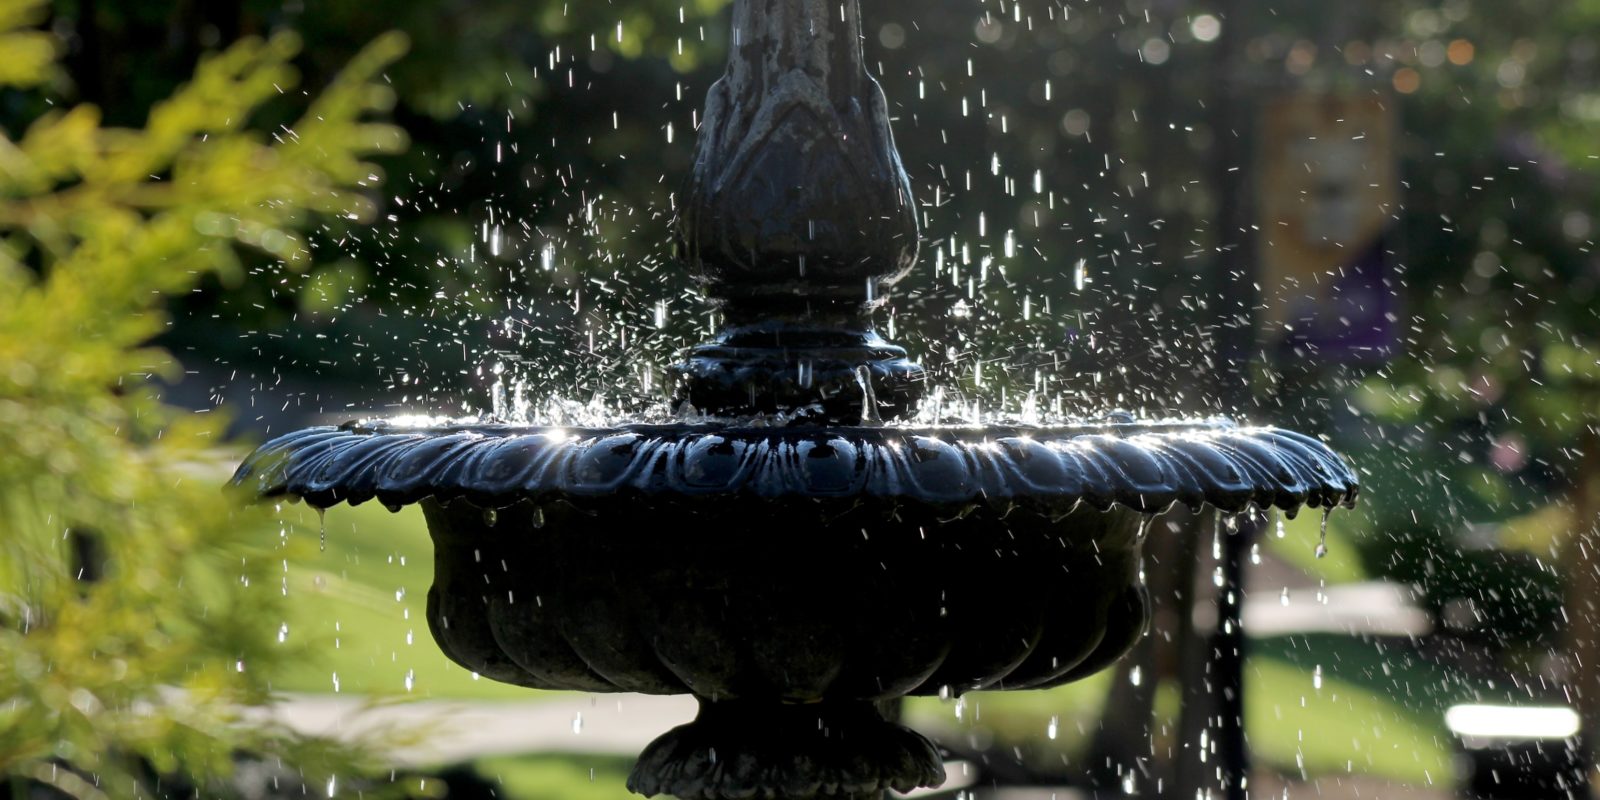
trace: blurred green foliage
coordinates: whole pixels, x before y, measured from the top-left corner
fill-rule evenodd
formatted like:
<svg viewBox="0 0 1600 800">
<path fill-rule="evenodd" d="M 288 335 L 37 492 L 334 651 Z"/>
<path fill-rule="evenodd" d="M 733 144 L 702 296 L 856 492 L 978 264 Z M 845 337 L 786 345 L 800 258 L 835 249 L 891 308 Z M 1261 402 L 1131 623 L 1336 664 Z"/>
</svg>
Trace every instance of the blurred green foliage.
<svg viewBox="0 0 1600 800">
<path fill-rule="evenodd" d="M 261 539 L 263 512 L 245 509 L 217 489 L 219 415 L 182 413 L 160 402 L 151 381 L 181 370 L 168 354 L 147 344 L 166 327 L 165 298 L 190 291 L 205 276 L 235 274 L 243 247 L 298 269 L 311 257 L 298 230 L 320 215 L 371 216 L 365 192 L 376 174 L 366 158 L 404 145 L 399 129 L 366 120 L 393 102 L 380 74 L 406 47 L 400 36 L 379 37 L 321 91 L 300 120 L 269 133 L 250 126 L 259 108 L 295 84 L 296 37 L 277 34 L 269 39 L 247 38 L 203 59 L 190 81 L 153 107 L 141 128 L 107 127 L 92 103 L 52 107 L 23 126 L 0 128 L 0 454 L 0 725 L 0 777 L 42 783 L 78 798 L 139 796 L 152 791 L 142 777 L 207 788 L 227 779 L 241 753 L 280 761 L 318 788 L 334 774 L 354 778 L 364 766 L 360 752 L 243 719 L 248 709 L 269 702 L 272 677 L 306 656 L 303 647 L 276 639 L 285 606 L 275 542 Z M 48 100 L 61 77 L 54 67 L 55 39 L 32 31 L 48 11 L 40 0 L 0 0 L 0 82 Z"/>
<path fill-rule="evenodd" d="M 1600 3 L 1539 0 L 1491 4 L 1448 0 L 1397 4 L 1372 16 L 1335 50 L 1313 48 L 1316 63 L 1372 69 L 1392 91 L 1402 117 L 1403 212 L 1397 216 L 1394 258 L 1404 266 L 1395 281 L 1403 302 L 1399 359 L 1367 374 L 1326 382 L 1314 394 L 1344 394 L 1365 428 L 1352 444 L 1366 484 L 1382 489 L 1364 496 L 1365 556 L 1371 571 L 1422 586 L 1435 611 L 1455 603 L 1458 631 L 1500 645 L 1531 645 L 1547 653 L 1570 615 L 1562 610 L 1562 575 L 1571 575 L 1567 545 L 1593 512 L 1551 516 L 1539 510 L 1573 503 L 1574 489 L 1594 477 L 1582 457 L 1600 444 L 1600 407 L 1600 277 L 1595 212 L 1600 206 L 1600 114 Z M 1513 534 L 1527 517 L 1550 529 L 1540 536 Z"/>
</svg>

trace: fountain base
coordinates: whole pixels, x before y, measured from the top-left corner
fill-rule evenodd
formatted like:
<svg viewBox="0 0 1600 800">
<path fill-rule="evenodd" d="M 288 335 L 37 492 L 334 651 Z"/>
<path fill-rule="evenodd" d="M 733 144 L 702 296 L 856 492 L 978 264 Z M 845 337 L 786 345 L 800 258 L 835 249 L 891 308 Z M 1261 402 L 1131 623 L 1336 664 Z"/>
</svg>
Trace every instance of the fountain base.
<svg viewBox="0 0 1600 800">
<path fill-rule="evenodd" d="M 683 800 L 729 800 L 751 798 L 771 800 L 880 800 L 888 789 L 903 792 L 942 784 L 944 777 L 941 755 L 927 738 L 884 717 L 875 703 L 864 701 L 830 701 L 803 705 L 753 700 L 713 701 L 700 697 L 700 712 L 694 721 L 671 730 L 651 743 L 640 757 L 627 782 L 628 790 L 645 796 L 668 795 Z"/>
</svg>

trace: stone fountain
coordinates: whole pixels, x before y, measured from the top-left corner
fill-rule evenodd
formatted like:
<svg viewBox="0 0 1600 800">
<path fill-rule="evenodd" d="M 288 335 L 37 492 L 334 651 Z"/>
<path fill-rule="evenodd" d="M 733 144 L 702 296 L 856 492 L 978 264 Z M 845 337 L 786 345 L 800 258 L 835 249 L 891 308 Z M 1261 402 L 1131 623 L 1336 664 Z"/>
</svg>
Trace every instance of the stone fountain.
<svg viewBox="0 0 1600 800">
<path fill-rule="evenodd" d="M 420 502 L 435 544 L 435 581 L 427 599 L 430 630 L 447 656 L 487 678 L 533 688 L 695 695 L 699 717 L 657 739 L 642 754 L 627 784 L 635 793 L 683 798 L 870 798 L 942 782 L 941 756 L 928 739 L 886 718 L 883 704 L 905 696 L 1042 688 L 1081 679 L 1115 662 L 1143 633 L 1148 611 L 1140 576 L 1140 549 L 1150 517 L 1176 503 L 1228 511 L 1350 504 L 1358 493 L 1354 472 L 1321 442 L 1289 431 L 1216 422 L 1142 424 L 1121 416 L 1061 425 L 916 427 L 895 421 L 916 407 L 926 374 L 871 327 L 871 311 L 917 259 L 917 215 L 880 88 L 863 67 L 857 0 L 736 0 L 729 68 L 708 97 L 695 166 L 680 202 L 675 234 L 681 260 L 717 303 L 729 327 L 675 366 L 677 403 L 698 410 L 679 424 L 628 424 L 592 429 L 473 424 L 410 428 L 378 421 L 309 429 L 275 439 L 250 456 L 233 479 L 263 497 L 294 496 L 318 507 L 377 500 L 391 507 Z"/>
</svg>

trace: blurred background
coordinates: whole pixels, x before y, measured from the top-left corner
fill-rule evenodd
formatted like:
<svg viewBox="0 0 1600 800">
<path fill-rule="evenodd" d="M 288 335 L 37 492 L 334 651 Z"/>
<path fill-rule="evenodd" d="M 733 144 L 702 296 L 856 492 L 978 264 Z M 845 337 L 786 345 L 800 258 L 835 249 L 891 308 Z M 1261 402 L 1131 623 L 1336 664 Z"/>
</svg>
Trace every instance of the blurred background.
<svg viewBox="0 0 1600 800">
<path fill-rule="evenodd" d="M 674 192 L 690 168 L 699 109 L 727 54 L 725 0 L 0 1 L 0 699 L 0 794 L 11 797 L 367 795 L 618 799 L 631 757 L 647 739 L 693 715 L 688 701 L 531 692 L 484 681 L 444 660 L 421 623 L 432 551 L 417 510 L 245 508 L 218 489 L 251 446 L 292 428 L 376 415 L 483 415 L 496 387 L 515 386 L 533 418 L 562 424 L 659 408 L 674 354 L 714 332 L 714 312 L 675 265 L 668 238 Z M 1319 434 L 1352 459 L 1364 482 L 1357 510 L 1262 521 L 1245 565 L 1245 725 L 1254 797 L 1584 797 L 1600 720 L 1600 450 L 1600 3 L 1595 0 L 938 0 L 863 0 L 867 61 L 886 92 L 924 221 L 921 264 L 897 288 L 879 326 L 934 372 L 946 418 L 1035 417 L 1128 410 L 1147 417 L 1227 415 Z M 1212 647 L 1224 536 L 1207 514 L 1172 513 L 1156 524 L 1146 568 L 1158 610 L 1151 636 L 1117 668 L 1062 690 L 909 702 L 904 714 L 960 759 L 951 787 L 979 797 L 1194 796 L 1216 778 L 1208 718 L 1218 706 Z"/>
</svg>

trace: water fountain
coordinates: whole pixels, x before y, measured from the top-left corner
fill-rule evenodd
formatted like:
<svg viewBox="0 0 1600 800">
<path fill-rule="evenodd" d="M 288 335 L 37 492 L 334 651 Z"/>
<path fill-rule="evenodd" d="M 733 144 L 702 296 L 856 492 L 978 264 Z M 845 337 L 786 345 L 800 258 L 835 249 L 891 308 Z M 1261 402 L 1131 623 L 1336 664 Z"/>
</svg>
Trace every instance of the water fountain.
<svg viewBox="0 0 1600 800">
<path fill-rule="evenodd" d="M 694 171 L 680 200 L 676 234 L 681 259 L 716 301 L 729 327 L 674 368 L 680 422 L 582 429 L 467 423 L 418 428 L 377 421 L 308 429 L 275 439 L 250 456 L 233 479 L 264 497 L 293 496 L 320 508 L 342 503 L 422 504 L 435 545 L 436 574 L 427 604 L 431 632 L 448 657 L 490 679 L 537 688 L 695 695 L 701 713 L 648 746 L 628 782 L 635 793 L 685 798 L 866 798 L 941 782 L 941 756 L 926 738 L 884 717 L 882 704 L 906 696 L 1049 687 L 1096 673 L 1130 649 L 1146 625 L 1139 550 L 1151 516 L 1177 503 L 1226 511 L 1350 504 L 1358 493 L 1354 472 L 1321 442 L 1292 432 L 1216 421 L 1140 423 L 1125 415 L 1060 424 L 920 427 L 896 421 L 916 407 L 926 374 L 871 328 L 870 313 L 917 258 L 918 220 L 879 88 L 863 67 L 856 0 L 736 0 L 731 63 L 708 97 Z"/>
</svg>

